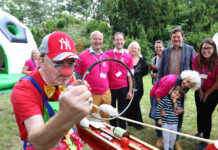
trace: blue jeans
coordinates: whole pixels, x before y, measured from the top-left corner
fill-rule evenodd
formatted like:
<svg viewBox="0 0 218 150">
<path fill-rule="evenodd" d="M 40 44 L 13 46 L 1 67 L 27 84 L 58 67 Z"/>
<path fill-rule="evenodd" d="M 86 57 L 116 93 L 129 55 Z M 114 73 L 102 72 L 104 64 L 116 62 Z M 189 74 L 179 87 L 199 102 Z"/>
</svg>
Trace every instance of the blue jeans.
<svg viewBox="0 0 218 150">
<path fill-rule="evenodd" d="M 156 108 L 157 104 L 155 96 L 154 98 L 152 98 L 150 96 L 151 109 L 150 107 L 149 117 L 155 120 L 156 118 Z"/>
</svg>

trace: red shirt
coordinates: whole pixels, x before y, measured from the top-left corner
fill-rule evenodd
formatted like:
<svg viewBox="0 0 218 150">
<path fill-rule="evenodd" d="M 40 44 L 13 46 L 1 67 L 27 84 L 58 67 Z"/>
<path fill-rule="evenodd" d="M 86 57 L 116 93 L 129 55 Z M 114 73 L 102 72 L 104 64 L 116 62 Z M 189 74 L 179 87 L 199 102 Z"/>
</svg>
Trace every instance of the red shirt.
<svg viewBox="0 0 218 150">
<path fill-rule="evenodd" d="M 40 87 L 43 91 L 42 95 L 40 95 L 40 94 L 33 84 L 27 79 L 20 79 L 16 84 L 13 89 L 11 96 L 11 102 L 13 106 L 14 111 L 16 120 L 17 122 L 20 133 L 20 136 L 21 140 L 26 141 L 28 141 L 27 137 L 28 137 L 27 131 L 25 125 L 24 126 L 24 121 L 30 117 L 36 115 L 43 115 L 43 103 L 42 96 L 44 96 L 44 85 L 46 85 L 46 84 L 42 78 L 38 70 L 36 70 L 28 75 L 35 79 L 35 80 Z M 58 100 L 59 94 L 56 94 L 56 92 L 52 98 L 50 98 L 56 101 Z M 75 80 L 72 78 L 70 82 L 71 83 Z"/>
</svg>

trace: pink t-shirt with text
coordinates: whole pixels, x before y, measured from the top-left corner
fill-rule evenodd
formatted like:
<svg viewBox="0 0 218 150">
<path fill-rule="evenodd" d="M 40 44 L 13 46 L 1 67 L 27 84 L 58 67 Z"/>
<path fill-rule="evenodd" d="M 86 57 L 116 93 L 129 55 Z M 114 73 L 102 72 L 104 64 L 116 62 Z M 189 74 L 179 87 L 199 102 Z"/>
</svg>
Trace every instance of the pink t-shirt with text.
<svg viewBox="0 0 218 150">
<path fill-rule="evenodd" d="M 101 62 L 103 63 L 98 64 L 91 69 L 90 73 L 86 75 L 85 80 L 87 81 L 91 88 L 91 92 L 94 94 L 104 94 L 108 89 L 109 88 L 108 77 L 109 66 L 108 61 Z M 78 73 L 82 74 L 82 77 L 85 73 L 85 72 L 87 69 L 89 67 L 97 61 L 100 60 L 107 58 L 109 57 L 105 54 L 98 55 L 92 54 L 90 54 L 90 50 L 89 49 L 84 51 L 79 55 L 80 60 L 78 58 L 75 67 L 75 71 Z"/>
<path fill-rule="evenodd" d="M 118 89 L 129 86 L 128 85 L 127 80 L 127 72 L 128 72 L 124 65 L 123 65 L 119 63 L 114 61 L 110 61 L 110 69 L 108 77 L 109 77 L 109 85 L 110 89 Z M 125 64 L 128 66 L 131 71 L 134 70 L 133 65 L 133 60 L 131 54 L 130 56 L 127 52 L 119 53 L 113 51 L 115 50 L 109 50 L 105 52 L 109 57 L 110 58 L 114 58 L 120 60 Z M 115 76 L 118 74 L 120 74 L 119 76 Z"/>
</svg>

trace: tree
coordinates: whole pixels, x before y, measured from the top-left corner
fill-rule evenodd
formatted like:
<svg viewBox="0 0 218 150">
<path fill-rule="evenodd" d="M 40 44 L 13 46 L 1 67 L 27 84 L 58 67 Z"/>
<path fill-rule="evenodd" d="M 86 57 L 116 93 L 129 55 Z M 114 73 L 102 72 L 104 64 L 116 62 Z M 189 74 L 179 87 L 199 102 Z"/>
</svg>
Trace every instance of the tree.
<svg viewBox="0 0 218 150">
<path fill-rule="evenodd" d="M 48 19 L 55 18 L 62 12 L 63 12 L 64 7 L 62 6 L 66 5 L 60 0 L 55 0 L 57 1 L 51 0 L 42 1 L 34 0 L 2 0 L 1 2 L 1 6 L 3 9 L 4 10 L 11 14 L 15 16 L 22 22 L 28 25 L 37 25 L 44 21 Z"/>
<path fill-rule="evenodd" d="M 185 42 L 192 45 L 196 48 L 201 41 L 204 36 L 210 36 L 212 27 L 218 21 L 217 14 L 217 10 L 218 2 L 216 1 L 207 0 L 203 1 L 199 0 L 113 0 L 115 1 L 106 0 L 105 7 L 106 8 L 105 13 L 107 14 L 111 28 L 113 33 L 117 31 L 123 31 L 127 36 L 135 38 L 140 38 L 138 33 L 142 30 L 139 30 L 138 25 L 143 25 L 145 33 L 148 40 L 147 45 L 152 48 L 155 41 L 159 39 L 163 40 L 166 43 L 170 44 L 170 31 L 175 27 L 179 26 L 184 30 L 185 34 Z"/>
<path fill-rule="evenodd" d="M 68 33 L 73 39 L 81 38 L 81 35 L 84 31 L 83 23 L 74 17 L 75 16 L 69 15 L 65 15 L 59 14 L 57 18 L 58 19 L 48 19 L 40 24 L 36 26 L 34 25 L 30 26 L 30 28 L 33 34 L 35 40 L 38 46 L 40 46 L 42 38 L 46 35 L 53 32 L 57 30 Z"/>
<path fill-rule="evenodd" d="M 30 0 L 2 0 L 0 4 L 1 8 L 6 11 L 17 17 L 20 21 L 32 26 L 33 32 L 37 27 L 36 37 L 43 35 L 52 29 L 68 29 L 65 27 L 68 27 L 83 29 L 83 33 L 81 33 L 80 42 L 83 41 L 83 45 L 89 45 L 88 35 L 95 30 L 101 30 L 104 32 L 106 45 L 104 44 L 105 48 L 112 46 L 113 36 L 114 33 L 119 31 L 124 32 L 128 40 L 138 40 L 142 42 L 141 46 L 145 48 L 143 54 L 146 55 L 146 59 L 150 59 L 151 54 L 153 54 L 154 42 L 159 39 L 164 41 L 167 45 L 171 44 L 170 37 L 170 31 L 177 26 L 181 27 L 184 31 L 185 35 L 184 42 L 193 46 L 197 49 L 203 38 L 212 36 L 217 31 L 218 9 L 218 1 L 204 0 L 205 1 L 199 0 L 112 0 L 65 0 L 64 2 L 60 0 L 48 0 L 44 1 Z M 62 14 L 66 14 L 73 15 L 83 21 L 83 25 L 71 25 L 66 23 L 66 19 L 59 15 Z"/>
</svg>

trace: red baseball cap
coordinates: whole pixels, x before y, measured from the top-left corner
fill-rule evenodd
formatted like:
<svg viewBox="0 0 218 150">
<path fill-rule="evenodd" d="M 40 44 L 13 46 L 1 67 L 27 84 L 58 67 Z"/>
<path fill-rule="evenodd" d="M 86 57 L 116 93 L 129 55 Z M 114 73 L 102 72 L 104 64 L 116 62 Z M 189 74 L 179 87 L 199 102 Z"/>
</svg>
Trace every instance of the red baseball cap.
<svg viewBox="0 0 218 150">
<path fill-rule="evenodd" d="M 59 61 L 68 58 L 78 58 L 77 54 L 76 53 L 76 48 L 74 42 L 70 37 L 70 36 L 65 33 L 61 32 L 57 30 L 57 31 L 54 32 L 50 34 L 45 36 L 42 41 L 40 48 L 40 53 L 44 53 L 51 59 L 55 61 Z"/>
</svg>

